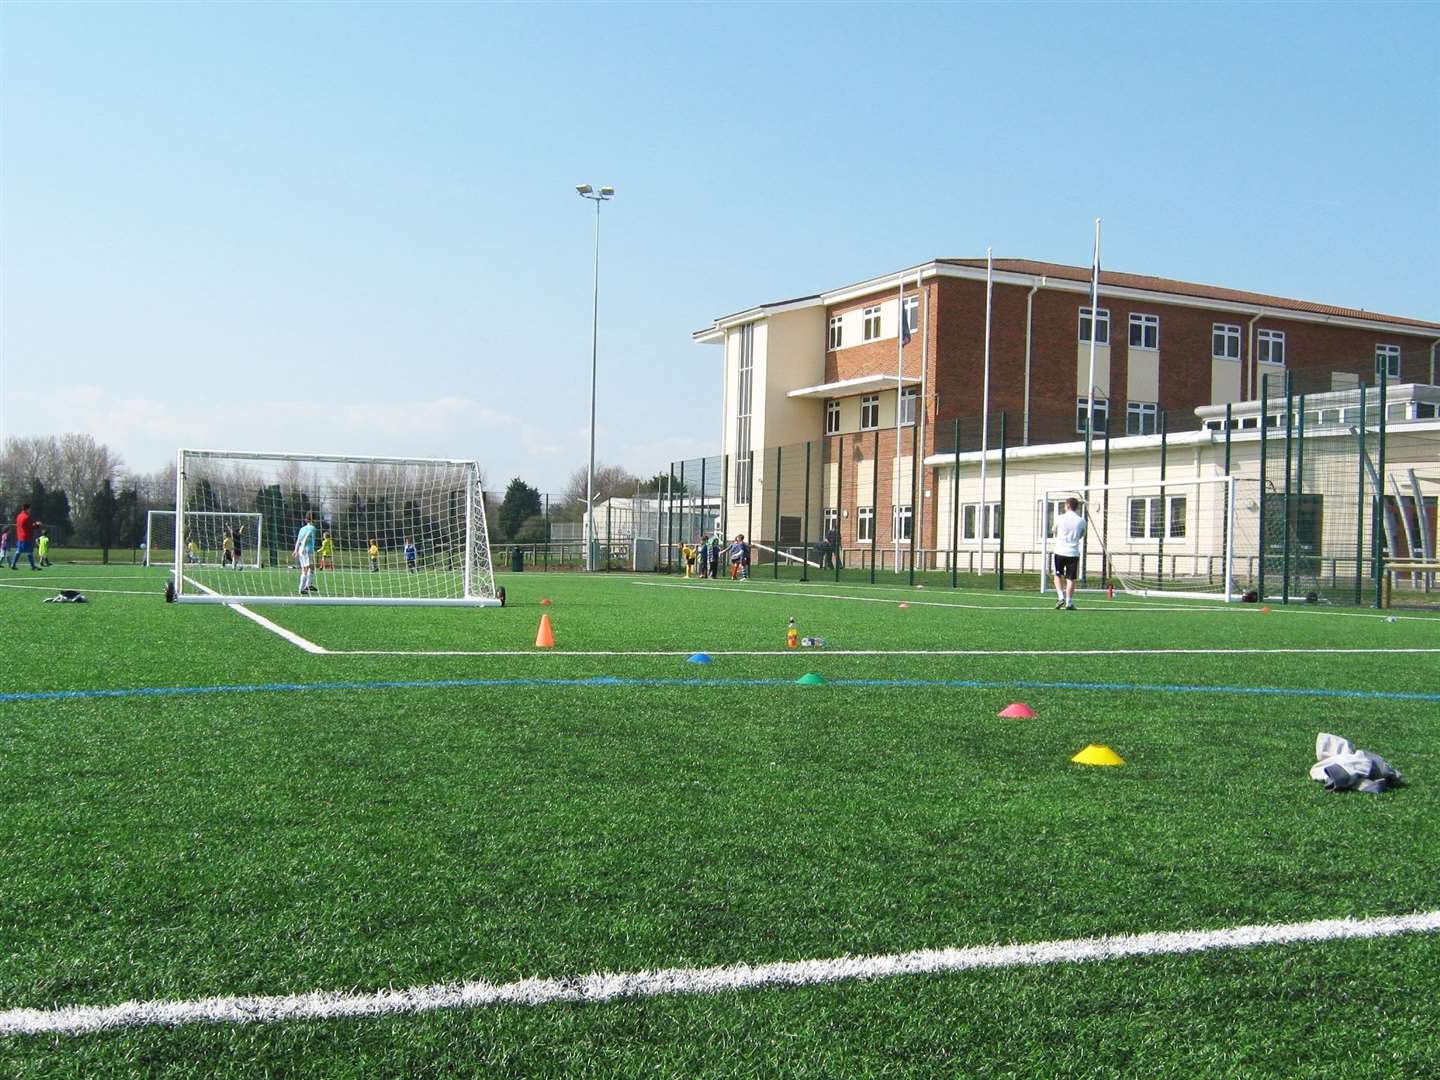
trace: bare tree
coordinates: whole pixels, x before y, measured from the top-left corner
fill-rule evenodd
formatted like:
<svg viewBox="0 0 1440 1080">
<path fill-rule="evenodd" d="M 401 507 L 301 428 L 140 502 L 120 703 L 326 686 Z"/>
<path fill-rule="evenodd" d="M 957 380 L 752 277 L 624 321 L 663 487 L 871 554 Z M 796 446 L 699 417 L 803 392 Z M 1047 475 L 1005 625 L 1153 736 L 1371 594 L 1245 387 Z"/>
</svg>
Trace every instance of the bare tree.
<svg viewBox="0 0 1440 1080">
<path fill-rule="evenodd" d="M 613 497 L 624 496 L 633 496 L 641 483 L 640 479 L 621 466 L 597 464 L 594 471 L 594 497 L 597 504 Z M 571 474 L 564 491 L 565 501 L 583 510 L 586 496 L 587 478 L 587 467 L 581 467 Z"/>
<path fill-rule="evenodd" d="M 118 455 L 86 433 L 67 433 L 59 437 L 57 468 L 53 486 L 63 487 L 69 495 L 78 519 L 85 520 L 88 513 L 88 501 L 108 483 L 113 483 L 123 463 Z"/>
</svg>

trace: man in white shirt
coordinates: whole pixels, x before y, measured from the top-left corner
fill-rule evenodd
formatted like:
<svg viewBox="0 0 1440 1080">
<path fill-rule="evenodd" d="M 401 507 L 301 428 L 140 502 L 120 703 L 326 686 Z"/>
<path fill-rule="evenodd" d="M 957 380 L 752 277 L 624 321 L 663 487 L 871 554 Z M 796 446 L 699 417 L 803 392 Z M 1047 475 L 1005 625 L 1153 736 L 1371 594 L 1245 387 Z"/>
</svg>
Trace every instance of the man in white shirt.
<svg viewBox="0 0 1440 1080">
<path fill-rule="evenodd" d="M 1074 610 L 1073 594 L 1078 574 L 1082 540 L 1086 531 L 1085 519 L 1078 513 L 1080 504 L 1078 499 L 1072 497 L 1066 500 L 1064 512 L 1056 518 L 1053 530 L 1053 561 L 1054 583 L 1057 596 L 1056 609 Z"/>
</svg>

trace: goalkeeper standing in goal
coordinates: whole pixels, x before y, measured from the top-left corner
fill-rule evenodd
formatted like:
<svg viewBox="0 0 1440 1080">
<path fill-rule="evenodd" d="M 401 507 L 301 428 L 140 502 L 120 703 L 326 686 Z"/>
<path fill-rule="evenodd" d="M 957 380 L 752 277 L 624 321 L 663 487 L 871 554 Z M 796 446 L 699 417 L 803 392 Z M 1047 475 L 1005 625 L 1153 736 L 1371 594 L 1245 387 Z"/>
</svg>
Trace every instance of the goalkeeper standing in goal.
<svg viewBox="0 0 1440 1080">
<path fill-rule="evenodd" d="M 1078 574 L 1081 543 L 1086 531 L 1085 519 L 1078 513 L 1080 504 L 1078 499 L 1071 497 L 1066 500 L 1064 512 L 1056 518 L 1053 531 L 1054 545 L 1053 565 L 1054 583 L 1057 595 L 1056 609 L 1074 610 L 1073 595 Z"/>
<path fill-rule="evenodd" d="M 313 523 L 313 512 L 306 512 L 304 516 L 304 524 L 298 532 L 292 555 L 299 563 L 301 574 L 300 578 L 299 593 L 303 595 L 319 591 L 313 585 L 313 567 L 316 545 L 316 529 Z"/>
</svg>

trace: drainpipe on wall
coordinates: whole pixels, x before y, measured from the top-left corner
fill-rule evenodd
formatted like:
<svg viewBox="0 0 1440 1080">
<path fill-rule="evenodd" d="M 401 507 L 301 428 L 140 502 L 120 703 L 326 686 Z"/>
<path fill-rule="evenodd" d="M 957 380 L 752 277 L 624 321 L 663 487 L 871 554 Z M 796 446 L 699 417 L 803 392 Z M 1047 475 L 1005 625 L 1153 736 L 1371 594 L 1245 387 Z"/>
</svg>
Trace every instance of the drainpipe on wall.
<svg viewBox="0 0 1440 1080">
<path fill-rule="evenodd" d="M 1245 384 L 1249 387 L 1246 400 L 1254 400 L 1258 391 L 1258 366 L 1255 356 L 1255 324 L 1263 315 L 1264 311 L 1257 311 L 1249 321 L 1247 327 L 1247 362 L 1249 370 L 1249 377 Z M 1263 417 L 1260 424 L 1264 424 Z"/>
<path fill-rule="evenodd" d="M 1046 284 L 1046 278 L 1043 274 L 1032 286 L 1027 296 L 1025 350 L 1024 391 L 1022 445 L 1029 446 L 1031 369 L 1032 322 L 1033 298 L 1036 292 Z M 1434 366 L 1432 348 L 1432 371 Z"/>
</svg>

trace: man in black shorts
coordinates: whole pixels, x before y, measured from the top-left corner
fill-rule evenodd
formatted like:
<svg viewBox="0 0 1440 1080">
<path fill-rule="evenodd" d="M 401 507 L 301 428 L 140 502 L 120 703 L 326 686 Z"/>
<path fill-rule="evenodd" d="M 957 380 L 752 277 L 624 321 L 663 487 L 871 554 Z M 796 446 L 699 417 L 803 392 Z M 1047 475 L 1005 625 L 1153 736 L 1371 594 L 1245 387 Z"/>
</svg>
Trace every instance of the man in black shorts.
<svg viewBox="0 0 1440 1080">
<path fill-rule="evenodd" d="M 1086 529 L 1084 518 L 1078 512 L 1080 504 L 1077 498 L 1066 499 L 1066 509 L 1055 521 L 1053 532 L 1053 559 L 1054 583 L 1057 596 L 1056 609 L 1074 610 L 1073 595 L 1079 568 L 1081 545 Z"/>
</svg>

